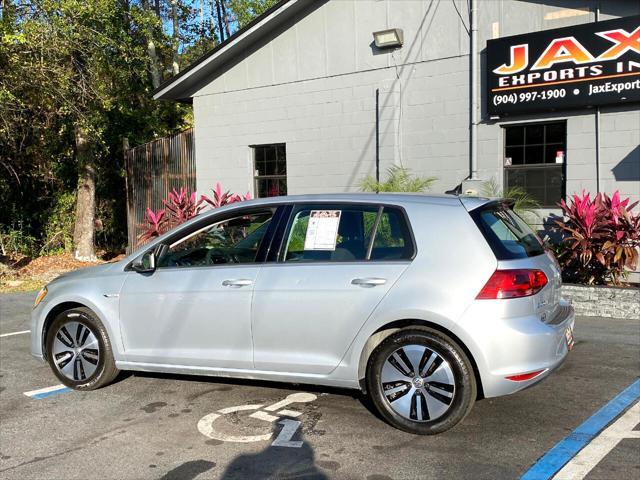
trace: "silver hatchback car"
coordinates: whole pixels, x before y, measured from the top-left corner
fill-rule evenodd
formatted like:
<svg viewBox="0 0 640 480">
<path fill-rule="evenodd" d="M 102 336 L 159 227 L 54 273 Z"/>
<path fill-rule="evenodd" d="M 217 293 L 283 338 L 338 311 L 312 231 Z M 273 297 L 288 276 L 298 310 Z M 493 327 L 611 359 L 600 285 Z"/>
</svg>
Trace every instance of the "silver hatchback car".
<svg viewBox="0 0 640 480">
<path fill-rule="evenodd" d="M 238 203 L 206 213 L 166 233 L 122 261 L 68 273 L 53 281 L 38 294 L 32 316 L 32 355 L 48 361 L 59 381 L 76 390 L 90 390 L 109 384 L 121 369 L 282 381 L 359 389 L 368 394 L 384 418 L 399 429 L 419 434 L 435 434 L 453 427 L 469 413 L 476 399 L 511 394 L 542 380 L 561 364 L 573 344 L 574 311 L 560 296 L 561 280 L 558 264 L 529 226 L 514 213 L 506 201 L 450 196 L 345 194 L 272 198 Z"/>
</svg>

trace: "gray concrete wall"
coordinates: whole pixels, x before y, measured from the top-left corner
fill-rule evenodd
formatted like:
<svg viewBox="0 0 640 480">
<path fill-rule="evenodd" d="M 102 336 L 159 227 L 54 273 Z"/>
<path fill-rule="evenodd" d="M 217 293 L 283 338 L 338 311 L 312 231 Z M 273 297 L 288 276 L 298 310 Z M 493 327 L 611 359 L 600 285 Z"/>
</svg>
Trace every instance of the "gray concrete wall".
<svg viewBox="0 0 640 480">
<path fill-rule="evenodd" d="M 469 172 L 469 65 L 467 32 L 450 1 L 410 0 L 334 0 L 317 2 L 292 22 L 242 54 L 193 96 L 194 107 L 198 190 L 205 192 L 219 180 L 225 187 L 238 192 L 253 191 L 251 145 L 283 142 L 287 144 L 288 189 L 290 194 L 320 192 L 357 191 L 362 178 L 374 172 L 375 144 L 375 88 L 381 91 L 381 168 L 394 164 L 407 166 L 418 174 L 438 177 L 432 191 L 440 194 L 461 182 Z M 506 122 L 490 122 L 482 108 L 479 132 L 479 169 L 481 178 L 502 180 L 503 124 L 566 118 L 568 127 L 567 164 L 567 192 L 595 189 L 595 115 L 593 109 L 513 118 Z M 543 1 L 479 0 L 480 70 L 484 65 L 483 53 L 487 39 L 594 21 L 596 1 L 547 0 Z M 601 187 L 607 192 L 619 189 L 622 194 L 640 200 L 640 111 L 637 106 L 603 108 L 601 122 Z M 393 27 L 404 29 L 405 47 L 393 53 L 375 51 L 371 46 L 373 31 Z M 640 2 L 614 1 L 601 2 L 601 20 L 640 13 Z M 466 23 L 467 0 L 455 1 Z"/>
</svg>

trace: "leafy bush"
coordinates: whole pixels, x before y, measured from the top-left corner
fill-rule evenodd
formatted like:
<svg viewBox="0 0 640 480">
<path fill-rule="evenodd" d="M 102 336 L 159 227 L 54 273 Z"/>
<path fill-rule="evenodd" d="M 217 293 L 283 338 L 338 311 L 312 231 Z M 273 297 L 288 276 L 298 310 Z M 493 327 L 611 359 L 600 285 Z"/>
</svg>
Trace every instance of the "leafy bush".
<svg viewBox="0 0 640 480">
<path fill-rule="evenodd" d="M 362 180 L 360 186 L 362 191 L 367 192 L 407 192 L 420 193 L 429 190 L 432 184 L 436 181 L 436 177 L 424 177 L 414 176 L 409 169 L 398 166 L 392 166 L 387 169 L 387 179 L 382 182 L 378 182 L 374 177 L 369 176 Z"/>
<path fill-rule="evenodd" d="M 251 198 L 249 192 L 246 193 L 244 197 L 237 194 L 232 194 L 228 191 L 223 193 L 220 183 L 217 183 L 215 188 L 212 189 L 213 195 L 213 200 L 202 194 L 201 201 L 203 200 L 207 203 L 213 208 L 216 208 L 233 203 L 245 200 L 249 200 Z"/>
<path fill-rule="evenodd" d="M 638 264 L 640 241 L 640 215 L 632 211 L 638 202 L 629 205 L 629 198 L 621 201 L 618 190 L 610 197 L 605 194 L 598 193 L 593 199 L 583 191 L 582 196 L 574 194 L 569 205 L 562 200 L 559 204 L 567 220 L 556 220 L 557 228 L 565 234 L 559 254 L 559 259 L 567 279 L 587 284 L 600 284 L 611 283 L 618 285 L 626 278 L 627 269 L 634 270 Z"/>
<path fill-rule="evenodd" d="M 148 207 L 144 218 L 147 222 L 147 228 L 138 239 L 138 246 L 154 238 L 198 215 L 205 207 L 205 203 L 214 208 L 241 201 L 251 199 L 250 194 L 248 192 L 243 196 L 236 194 L 231 194 L 229 191 L 223 192 L 219 182 L 213 190 L 213 200 L 204 195 L 197 199 L 196 192 L 189 193 L 185 187 L 181 187 L 179 191 L 174 189 L 170 192 L 168 200 L 163 200 L 164 208 L 155 212 Z"/>
<path fill-rule="evenodd" d="M 76 197 L 75 192 L 64 192 L 54 197 L 54 203 L 52 208 L 47 214 L 44 229 L 44 236 L 40 254 L 53 254 L 65 252 L 69 252 L 73 250 L 73 234 L 75 218 L 75 209 Z"/>
<path fill-rule="evenodd" d="M 24 233 L 23 231 L 15 229 L 0 229 L 0 255 L 5 256 L 12 256 L 21 255 L 32 256 L 36 253 L 37 247 L 37 242 L 35 238 Z"/>
</svg>

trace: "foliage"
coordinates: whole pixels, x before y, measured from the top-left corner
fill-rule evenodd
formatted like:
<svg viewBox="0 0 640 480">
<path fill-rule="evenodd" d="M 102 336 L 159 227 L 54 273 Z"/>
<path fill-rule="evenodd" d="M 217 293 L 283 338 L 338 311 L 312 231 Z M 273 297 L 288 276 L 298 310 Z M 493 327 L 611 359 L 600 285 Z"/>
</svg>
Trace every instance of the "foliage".
<svg viewBox="0 0 640 480">
<path fill-rule="evenodd" d="M 581 196 L 574 194 L 569 205 L 562 200 L 559 204 L 567 220 L 556 220 L 557 227 L 567 236 L 563 239 L 563 244 L 566 248 L 560 251 L 559 259 L 569 279 L 588 284 L 597 284 L 612 283 L 618 286 L 626 277 L 626 269 L 634 270 L 638 264 L 640 241 L 640 214 L 632 212 L 638 202 L 629 205 L 629 198 L 621 201 L 618 190 L 610 197 L 600 192 L 592 199 L 589 193 L 583 191 Z"/>
<path fill-rule="evenodd" d="M 220 183 L 217 183 L 215 189 L 213 189 L 213 200 L 202 194 L 198 200 L 195 192 L 189 193 L 185 187 L 181 187 L 179 191 L 174 188 L 169 194 L 169 200 L 162 200 L 165 208 L 155 212 L 148 207 L 144 218 L 147 222 L 147 228 L 139 238 L 137 243 L 140 245 L 191 219 L 201 213 L 205 208 L 203 202 L 214 208 L 250 199 L 250 195 L 248 192 L 243 196 L 232 194 L 228 191 L 223 193 Z"/>
<path fill-rule="evenodd" d="M 173 62 L 181 69 L 221 41 L 221 33 L 214 18 L 213 2 L 221 5 L 226 29 L 233 30 L 272 4 L 273 0 L 203 2 L 203 13 L 197 3 L 177 0 L 175 10 L 168 0 L 3 0 L 0 21 L 0 135 L 0 222 L 4 232 L 18 230 L 20 237 L 34 239 L 34 249 L 45 252 L 69 249 L 67 235 L 70 219 L 67 201 L 77 192 L 80 167 L 74 133 L 78 127 L 85 131 L 90 145 L 90 156 L 96 172 L 96 243 L 103 248 L 117 248 L 126 243 L 125 183 L 122 146 L 125 136 L 133 146 L 183 129 L 191 124 L 191 107 L 173 102 L 155 102 L 151 95 L 155 82 L 164 80 L 174 73 Z M 174 36 L 172 19 L 175 15 L 178 27 Z"/>
<path fill-rule="evenodd" d="M 223 193 L 220 183 L 217 183 L 215 188 L 212 190 L 213 194 L 213 198 L 211 199 L 202 194 L 201 201 L 203 200 L 207 203 L 213 208 L 218 208 L 225 205 L 237 202 L 244 200 L 249 200 L 251 197 L 248 191 L 243 197 L 237 194 L 232 194 L 228 191 Z"/>
<path fill-rule="evenodd" d="M 74 213 L 76 200 L 74 192 L 65 192 L 54 197 L 54 205 L 51 207 L 50 214 L 45 218 L 43 244 L 40 250 L 40 254 L 53 254 L 65 252 L 71 252 L 73 248 Z"/>
<path fill-rule="evenodd" d="M 519 187 L 511 187 L 503 191 L 494 178 L 483 183 L 483 187 L 482 194 L 488 197 L 503 198 L 514 201 L 513 209 L 518 215 L 526 219 L 540 218 L 536 210 L 541 208 L 540 203 L 526 192 L 525 190 Z"/>
<path fill-rule="evenodd" d="M 24 234 L 23 231 L 14 229 L 0 229 L 0 255 L 5 256 L 15 256 L 20 255 L 33 256 L 37 250 L 35 238 Z"/>
<path fill-rule="evenodd" d="M 162 200 L 168 214 L 166 218 L 169 223 L 168 228 L 169 229 L 181 224 L 199 214 L 205 208 L 201 204 L 205 201 L 202 197 L 196 202 L 196 192 L 189 193 L 185 187 L 181 187 L 179 191 L 173 189 L 169 194 L 169 200 Z"/>
<path fill-rule="evenodd" d="M 398 166 L 392 166 L 387 169 L 387 179 L 379 183 L 373 176 L 368 176 L 362 180 L 360 186 L 362 191 L 369 192 L 413 192 L 417 193 L 429 190 L 432 184 L 436 181 L 436 177 L 424 177 L 414 176 L 409 169 Z"/>
</svg>

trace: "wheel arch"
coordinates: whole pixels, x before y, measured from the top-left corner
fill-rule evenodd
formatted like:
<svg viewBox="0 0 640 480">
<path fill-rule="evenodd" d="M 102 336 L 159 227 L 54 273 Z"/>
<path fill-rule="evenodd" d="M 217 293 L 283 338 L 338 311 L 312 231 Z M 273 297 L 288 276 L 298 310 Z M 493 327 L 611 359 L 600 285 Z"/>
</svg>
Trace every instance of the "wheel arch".
<svg viewBox="0 0 640 480">
<path fill-rule="evenodd" d="M 57 316 L 66 311 L 76 308 L 88 308 L 93 314 L 97 316 L 94 310 L 87 305 L 74 301 L 64 301 L 54 306 L 47 314 L 43 323 L 41 342 L 43 358 L 48 361 L 48 353 L 46 347 L 46 340 L 49 329 L 51 325 Z"/>
<path fill-rule="evenodd" d="M 392 334 L 403 329 L 418 328 L 428 328 L 439 332 L 447 336 L 458 346 L 462 349 L 472 366 L 477 388 L 477 399 L 484 398 L 481 376 L 475 358 L 465 343 L 456 335 L 448 329 L 436 323 L 420 319 L 401 319 L 386 324 L 378 328 L 367 340 L 361 352 L 358 367 L 358 377 L 361 390 L 366 394 L 366 382 L 365 380 L 368 363 L 371 354 L 380 343 L 386 338 Z"/>
</svg>

